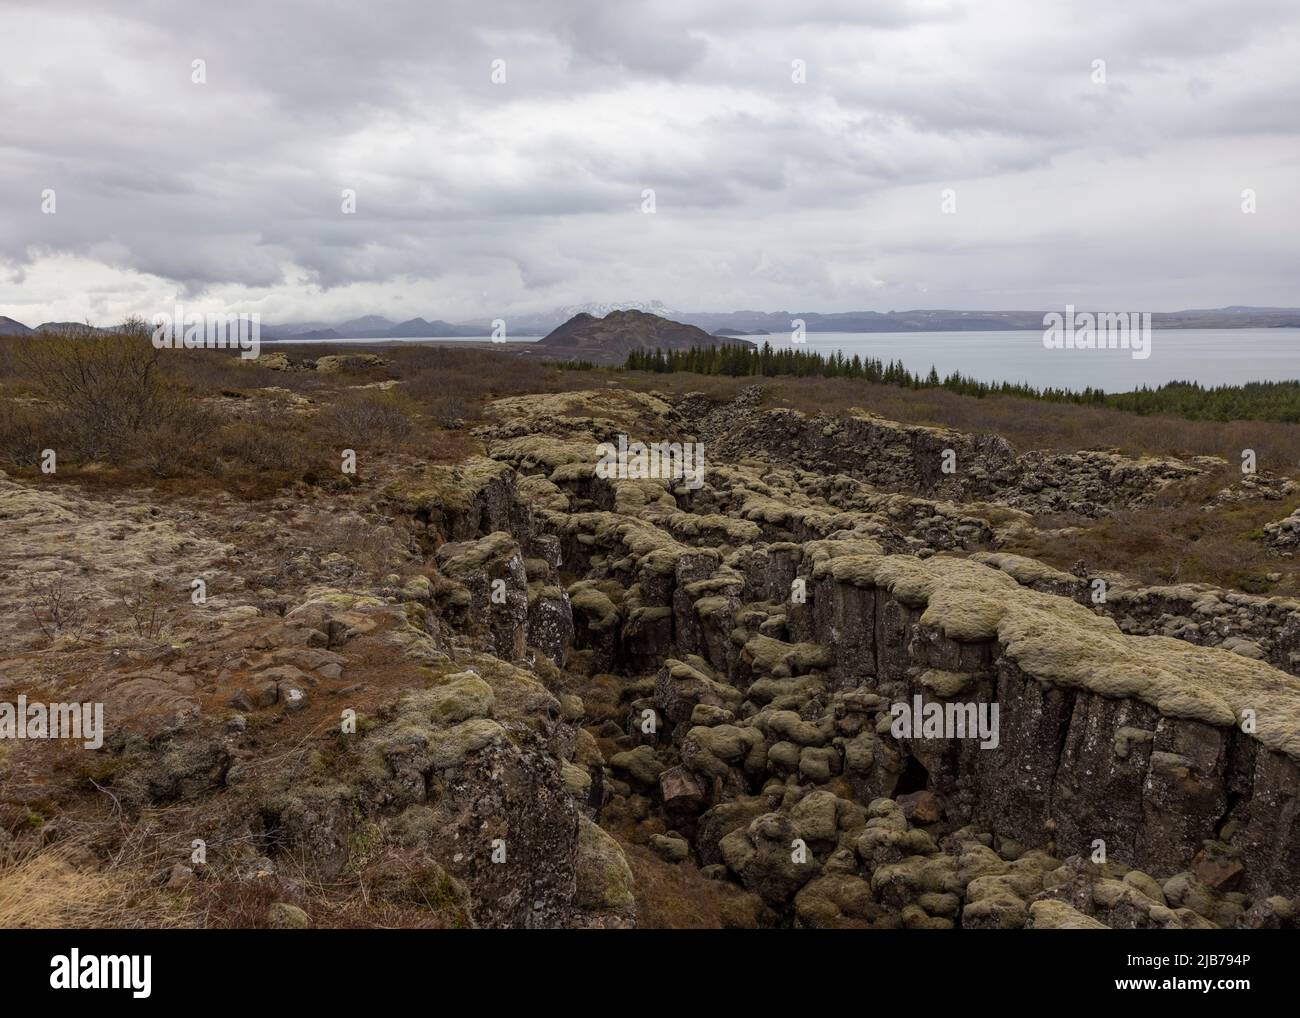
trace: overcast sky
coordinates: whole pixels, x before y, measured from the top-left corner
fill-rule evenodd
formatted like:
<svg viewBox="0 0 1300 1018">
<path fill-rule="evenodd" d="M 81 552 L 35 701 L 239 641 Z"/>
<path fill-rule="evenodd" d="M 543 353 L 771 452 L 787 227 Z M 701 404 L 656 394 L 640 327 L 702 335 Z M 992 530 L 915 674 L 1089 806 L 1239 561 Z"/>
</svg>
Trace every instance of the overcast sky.
<svg viewBox="0 0 1300 1018">
<path fill-rule="evenodd" d="M 1068 303 L 1120 310 L 1167 310 L 1235 304 L 1300 306 L 1300 5 L 1293 1 L 942 0 L 677 0 L 600 2 L 135 0 L 0 2 L 0 313 L 28 323 L 70 319 L 109 324 L 132 312 L 148 316 L 181 300 L 192 310 L 260 311 L 264 321 L 335 320 L 362 313 L 459 319 L 502 316 L 589 301 L 659 300 L 679 310 L 1048 309 Z M 356 214 L 343 213 L 343 189 L 356 191 Z M 1254 189 L 1257 212 L 1242 213 L 1244 189 Z M 943 212 L 943 190 L 955 191 L 956 213 Z M 45 190 L 54 190 L 55 214 L 41 212 Z M 195 60 L 205 61 L 206 83 L 193 83 Z M 654 189 L 655 212 L 642 212 L 644 190 Z M 505 83 L 493 83 L 493 61 L 504 61 Z"/>
</svg>

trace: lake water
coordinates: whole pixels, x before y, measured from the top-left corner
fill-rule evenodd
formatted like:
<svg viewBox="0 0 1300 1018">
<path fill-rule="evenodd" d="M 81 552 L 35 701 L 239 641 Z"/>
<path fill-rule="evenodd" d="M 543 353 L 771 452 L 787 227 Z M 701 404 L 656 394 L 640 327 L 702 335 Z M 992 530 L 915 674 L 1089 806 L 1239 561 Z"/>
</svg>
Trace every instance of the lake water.
<svg viewBox="0 0 1300 1018">
<path fill-rule="evenodd" d="M 1260 329 L 1218 330 L 1152 330 L 1149 358 L 1136 360 L 1129 349 L 1047 349 L 1040 331 L 897 333 L 809 333 L 803 348 L 828 355 L 842 350 L 847 357 L 858 356 L 900 361 L 914 373 L 927 373 L 932 365 L 943 377 L 955 370 L 985 382 L 1022 382 L 1037 387 L 1053 387 L 1080 390 L 1090 386 L 1112 392 L 1130 391 L 1143 385 L 1157 386 L 1173 380 L 1194 381 L 1206 386 L 1300 379 L 1300 329 Z M 756 341 L 790 342 L 787 337 L 749 337 Z"/>
<path fill-rule="evenodd" d="M 1137 360 L 1128 349 L 1046 349 L 1040 331 L 865 333 L 809 333 L 800 349 L 827 354 L 843 351 L 845 355 L 900 361 L 914 373 L 927 373 L 933 365 L 942 376 L 955 371 L 986 382 L 1023 382 L 1033 386 L 1083 389 L 1090 386 L 1112 392 L 1129 391 L 1143 385 L 1157 386 L 1173 380 L 1198 382 L 1205 386 L 1300 379 L 1300 329 L 1264 328 L 1216 330 L 1152 330 L 1149 358 Z M 775 347 L 791 343 L 788 335 L 747 337 L 760 344 L 767 339 Z M 422 340 L 339 340 L 328 341 L 335 344 L 418 342 Z M 464 341 L 483 343 L 487 337 L 463 337 Z M 438 338 L 448 343 L 461 340 Z"/>
</svg>

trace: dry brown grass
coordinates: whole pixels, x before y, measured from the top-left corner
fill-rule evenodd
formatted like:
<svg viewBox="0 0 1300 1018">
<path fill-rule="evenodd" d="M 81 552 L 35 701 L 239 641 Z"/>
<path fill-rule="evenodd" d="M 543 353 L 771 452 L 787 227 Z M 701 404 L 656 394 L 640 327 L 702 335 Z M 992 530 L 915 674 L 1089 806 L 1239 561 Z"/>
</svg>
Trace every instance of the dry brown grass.
<svg viewBox="0 0 1300 1018">
<path fill-rule="evenodd" d="M 100 862 L 79 843 L 64 842 L 40 848 L 29 847 L 0 865 L 0 929 L 167 928 L 267 928 L 269 906 L 284 900 L 303 908 L 315 925 L 333 928 L 454 928 L 465 924 L 465 915 L 436 879 L 425 880 L 421 867 L 371 867 L 327 885 L 311 880 L 308 875 L 296 872 L 290 889 L 276 879 L 223 880 L 194 878 L 183 890 L 168 890 L 156 885 L 147 866 Z"/>
<path fill-rule="evenodd" d="M 608 373 L 589 371 L 562 371 L 516 354 L 471 348 L 431 345 L 385 349 L 382 355 L 392 360 L 391 375 L 403 380 L 403 388 L 424 411 L 440 421 L 456 418 L 472 421 L 481 420 L 480 412 L 487 402 L 505 396 L 570 391 L 605 386 Z"/>
<path fill-rule="evenodd" d="M 48 928 L 102 926 L 111 903 L 118 898 L 113 882 L 96 872 L 76 867 L 65 848 L 53 848 L 42 852 L 23 855 L 8 863 L 0 864 L 0 928 Z"/>
<path fill-rule="evenodd" d="M 775 925 L 776 916 L 758 897 L 726 881 L 709 880 L 692 862 L 674 864 L 665 862 L 644 847 L 623 842 L 622 847 L 634 875 L 639 912 L 638 927 L 646 929 L 751 929 Z"/>
<path fill-rule="evenodd" d="M 456 906 L 436 896 L 421 895 L 418 874 L 413 874 L 403 893 L 395 898 L 388 880 L 365 874 L 323 886 L 297 874 L 294 893 L 286 893 L 282 886 L 271 880 L 232 881 L 208 880 L 194 882 L 184 895 L 187 910 L 184 925 L 197 928 L 252 929 L 268 928 L 267 910 L 275 902 L 287 902 L 303 909 L 314 927 L 342 929 L 448 929 L 466 926 L 465 916 Z"/>
<path fill-rule="evenodd" d="M 421 868 L 381 861 L 326 885 L 295 872 L 292 893 L 274 879 L 233 881 L 196 878 L 184 891 L 169 891 L 151 885 L 147 869 L 100 863 L 79 844 L 61 843 L 26 851 L 0 864 L 0 928 L 78 929 L 83 928 L 266 928 L 268 907 L 277 901 L 288 901 L 301 907 L 316 926 L 335 928 L 454 928 L 464 924 L 464 915 L 438 883 L 426 884 Z M 642 929 L 704 929 L 749 928 L 772 925 L 776 918 L 757 897 L 727 882 L 709 880 L 692 864 L 665 864 L 644 847 L 623 844 L 635 877 Z"/>
<path fill-rule="evenodd" d="M 1300 503 L 1300 498 L 1256 503 L 1204 513 L 1199 506 L 1218 486 L 1209 478 L 1164 492 L 1152 504 L 1095 521 L 1064 519 L 1039 520 L 1040 524 L 1058 528 L 1021 545 L 1009 546 L 1006 550 L 1036 558 L 1065 570 L 1082 559 L 1090 571 L 1117 571 L 1148 584 L 1207 583 L 1257 594 L 1300 596 L 1300 561 L 1279 558 L 1261 541 L 1263 524 L 1286 516 Z"/>
<path fill-rule="evenodd" d="M 229 390 L 239 391 L 271 387 L 278 387 L 304 394 L 312 394 L 339 386 L 356 384 L 357 378 L 324 375 L 311 371 L 280 371 L 263 366 L 259 360 L 243 360 L 236 353 L 218 350 L 182 350 L 172 352 L 162 363 L 169 377 L 190 391 L 209 394 Z M 299 353 L 296 346 L 289 355 L 294 361 L 309 355 Z M 336 351 L 313 348 L 312 358 Z M 272 352 L 277 348 L 264 346 L 263 353 Z"/>
<path fill-rule="evenodd" d="M 0 928 L 52 928 L 161 927 L 183 925 L 184 911 L 145 885 L 140 874 L 123 869 L 101 868 L 83 844 L 65 842 L 38 848 L 28 847 L 0 864 Z"/>
</svg>

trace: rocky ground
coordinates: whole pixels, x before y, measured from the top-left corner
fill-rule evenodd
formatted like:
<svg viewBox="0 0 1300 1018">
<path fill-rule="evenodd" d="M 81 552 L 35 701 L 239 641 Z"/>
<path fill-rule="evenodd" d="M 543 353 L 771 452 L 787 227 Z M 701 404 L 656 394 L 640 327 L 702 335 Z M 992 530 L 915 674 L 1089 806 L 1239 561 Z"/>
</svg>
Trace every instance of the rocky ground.
<svg viewBox="0 0 1300 1018">
<path fill-rule="evenodd" d="M 727 400 L 611 387 L 497 399 L 473 433 L 479 451 L 449 464 L 402 455 L 362 458 L 353 484 L 300 487 L 252 501 L 217 491 L 177 495 L 28 476 L 0 477 L 0 699 L 104 703 L 108 737 L 98 751 L 53 741 L 0 741 L 0 883 L 30 881 L 25 914 L 56 923 L 76 915 L 75 902 L 41 910 L 48 876 L 99 901 L 101 922 L 174 925 L 765 926 L 908 928 L 1294 927 L 1300 884 L 1300 602 L 1196 584 L 1148 587 L 1116 571 L 1056 568 L 1007 549 L 1053 537 L 1047 519 L 1099 520 L 1143 507 L 1222 467 L 1221 461 L 1018 450 L 1000 436 L 897 423 L 863 412 L 820 415 L 764 407 L 756 387 Z M 704 443 L 704 483 L 599 477 L 594 446 L 623 436 Z M 894 734 L 892 705 L 998 705 L 997 746 L 945 733 Z M 1287 479 L 1265 477 L 1215 493 L 1204 512 L 1290 493 Z M 1294 515 L 1266 532 L 1281 555 L 1294 543 Z"/>
</svg>

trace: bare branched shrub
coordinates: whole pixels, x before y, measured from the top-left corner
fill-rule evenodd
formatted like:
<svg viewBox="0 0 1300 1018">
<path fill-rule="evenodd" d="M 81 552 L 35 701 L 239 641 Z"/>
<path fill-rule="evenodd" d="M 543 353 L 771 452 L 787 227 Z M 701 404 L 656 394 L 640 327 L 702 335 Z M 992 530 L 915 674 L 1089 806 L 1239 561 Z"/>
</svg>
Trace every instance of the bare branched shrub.
<svg viewBox="0 0 1300 1018">
<path fill-rule="evenodd" d="M 369 390 L 348 392 L 319 413 L 314 422 L 315 428 L 326 442 L 332 445 L 350 447 L 393 448 L 399 445 L 411 435 L 413 428 L 411 407 L 408 399 L 397 393 Z"/>
<path fill-rule="evenodd" d="M 39 462 L 41 450 L 50 446 L 52 438 L 59 430 L 57 418 L 46 408 L 10 401 L 0 400 L 0 463 L 18 467 L 33 466 Z"/>
<path fill-rule="evenodd" d="M 272 386 L 299 391 L 309 391 L 323 387 L 327 380 L 309 370 L 276 370 L 267 366 L 265 348 L 260 359 L 243 359 L 237 351 L 216 349 L 175 350 L 163 363 L 168 376 L 197 392 L 212 393 L 224 390 L 242 390 Z"/>
<path fill-rule="evenodd" d="M 473 365 L 457 351 L 436 347 L 413 353 L 406 360 L 404 389 L 441 426 L 471 417 L 474 397 L 482 393 L 486 380 L 481 365 Z"/>
<path fill-rule="evenodd" d="M 222 457 L 251 470 L 301 473 L 308 468 L 313 459 L 313 453 L 301 432 L 302 423 L 286 412 L 275 410 L 267 410 L 244 419 L 227 424 L 217 436 L 217 447 Z"/>
<path fill-rule="evenodd" d="M 170 612 L 176 607 L 178 595 L 162 582 L 156 579 L 142 585 L 118 587 L 116 593 L 124 612 L 137 636 L 150 641 L 157 641 L 170 624 Z"/>
<path fill-rule="evenodd" d="M 471 415 L 472 410 L 471 395 L 474 388 L 466 386 L 466 381 L 459 372 L 427 371 L 422 373 L 408 383 L 407 390 L 414 398 L 418 399 L 429 414 L 439 425 L 444 426 L 462 421 Z"/>
<path fill-rule="evenodd" d="M 168 424 L 180 411 L 184 403 L 179 389 L 167 380 L 159 364 L 166 352 L 154 348 L 149 327 L 139 319 L 130 319 L 116 332 L 101 332 L 86 328 L 26 337 L 19 341 L 17 356 L 22 369 L 39 394 L 50 401 L 61 414 L 61 441 L 74 453 L 87 459 L 117 462 L 134 451 L 136 435 L 143 430 Z"/>
<path fill-rule="evenodd" d="M 158 477 L 173 478 L 199 473 L 216 474 L 220 472 L 218 435 L 221 424 L 220 418 L 208 408 L 194 403 L 182 403 L 166 422 L 143 427 L 134 434 L 132 442 L 134 456 L 144 468 Z"/>
<path fill-rule="evenodd" d="M 0 340 L 0 383 L 11 383 L 16 380 L 20 372 L 20 367 L 17 353 L 19 344 L 7 337 Z"/>
<path fill-rule="evenodd" d="M 311 534 L 311 544 L 322 555 L 333 553 L 344 555 L 367 571 L 377 576 L 395 569 L 402 563 L 402 551 L 409 539 L 406 535 L 399 535 L 392 526 L 373 523 L 354 512 L 324 520 Z"/>
<path fill-rule="evenodd" d="M 78 639 L 86 624 L 88 615 L 81 598 L 74 594 L 63 576 L 56 576 L 31 584 L 27 589 L 27 598 L 32 616 L 43 633 L 51 640 L 64 634 Z"/>
</svg>

